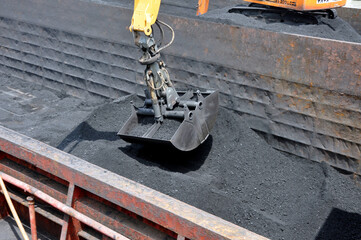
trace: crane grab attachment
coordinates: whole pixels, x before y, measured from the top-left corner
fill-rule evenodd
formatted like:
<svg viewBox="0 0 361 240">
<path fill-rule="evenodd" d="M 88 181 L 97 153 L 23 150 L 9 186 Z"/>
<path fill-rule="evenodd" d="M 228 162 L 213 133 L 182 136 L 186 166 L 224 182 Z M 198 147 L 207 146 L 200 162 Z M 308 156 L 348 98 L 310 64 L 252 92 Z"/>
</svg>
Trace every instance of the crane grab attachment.
<svg viewBox="0 0 361 240">
<path fill-rule="evenodd" d="M 146 66 L 144 73 L 144 80 L 147 86 L 143 106 L 136 106 L 133 104 L 131 116 L 117 134 L 124 140 L 133 143 L 161 143 L 170 145 L 181 151 L 191 151 L 197 147 L 206 140 L 215 123 L 219 106 L 217 90 L 207 90 L 189 89 L 185 91 L 177 91 L 172 82 L 165 63 L 161 59 L 160 52 L 171 45 L 174 39 L 174 30 L 167 24 L 156 19 L 157 18 L 160 5 L 160 0 L 135 0 L 134 12 L 130 29 L 133 33 L 135 45 L 141 49 L 143 54 L 139 60 L 139 63 Z M 164 31 L 162 26 L 168 28 L 172 34 L 170 42 L 162 46 Z M 157 43 L 153 35 L 152 26 L 154 24 L 158 27 L 162 36 L 160 43 Z"/>
</svg>

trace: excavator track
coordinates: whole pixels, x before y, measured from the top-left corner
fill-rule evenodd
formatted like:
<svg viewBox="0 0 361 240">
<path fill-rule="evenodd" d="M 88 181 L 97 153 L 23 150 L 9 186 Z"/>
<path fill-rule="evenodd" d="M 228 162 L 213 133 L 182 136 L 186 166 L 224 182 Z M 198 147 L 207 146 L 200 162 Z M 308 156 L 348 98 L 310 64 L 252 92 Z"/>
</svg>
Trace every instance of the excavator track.
<svg viewBox="0 0 361 240">
<path fill-rule="evenodd" d="M 242 14 L 246 16 L 251 17 L 258 19 L 262 19 L 269 23 L 281 22 L 281 23 L 285 22 L 303 24 L 319 24 L 322 18 L 327 17 L 325 18 L 335 19 L 337 16 L 337 11 L 334 9 L 321 10 L 313 11 L 299 11 L 283 8 L 268 6 L 252 3 L 247 6 L 239 6 L 231 8 L 227 11 L 230 13 L 235 13 Z"/>
</svg>

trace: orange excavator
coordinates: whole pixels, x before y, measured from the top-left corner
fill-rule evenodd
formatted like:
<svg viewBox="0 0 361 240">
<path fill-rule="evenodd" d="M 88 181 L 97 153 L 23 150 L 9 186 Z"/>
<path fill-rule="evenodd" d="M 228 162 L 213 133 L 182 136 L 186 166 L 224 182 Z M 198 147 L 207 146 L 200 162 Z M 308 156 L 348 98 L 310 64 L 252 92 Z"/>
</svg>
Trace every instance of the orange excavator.
<svg viewBox="0 0 361 240">
<path fill-rule="evenodd" d="M 322 15 L 331 18 L 336 18 L 337 14 L 335 9 L 343 6 L 346 4 L 346 0 L 243 0 L 251 4 L 247 7 L 236 7 L 231 11 L 242 10 L 256 10 L 281 11 L 286 11 L 288 10 L 295 11 L 306 14 Z M 202 15 L 208 11 L 209 0 L 199 0 L 198 5 L 197 15 Z"/>
</svg>

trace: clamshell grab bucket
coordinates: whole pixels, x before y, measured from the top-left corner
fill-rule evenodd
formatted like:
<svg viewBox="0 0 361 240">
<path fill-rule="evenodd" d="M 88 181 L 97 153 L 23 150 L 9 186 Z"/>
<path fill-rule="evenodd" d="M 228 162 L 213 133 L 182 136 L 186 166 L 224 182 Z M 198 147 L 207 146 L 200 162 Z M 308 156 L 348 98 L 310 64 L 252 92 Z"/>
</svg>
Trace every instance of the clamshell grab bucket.
<svg viewBox="0 0 361 240">
<path fill-rule="evenodd" d="M 218 99 L 218 91 L 203 91 L 205 92 L 192 93 L 193 95 L 190 100 L 184 101 L 180 101 L 178 106 L 173 111 L 168 111 L 162 123 L 156 123 L 152 114 L 152 107 L 147 107 L 139 108 L 133 107 L 132 112 L 130 117 L 117 134 L 124 140 L 131 143 L 150 143 L 163 144 L 172 146 L 181 151 L 190 151 L 196 148 L 207 139 L 215 123 L 218 111 L 219 104 Z M 183 92 L 179 91 L 178 94 L 180 98 L 190 93 L 185 91 Z"/>
</svg>

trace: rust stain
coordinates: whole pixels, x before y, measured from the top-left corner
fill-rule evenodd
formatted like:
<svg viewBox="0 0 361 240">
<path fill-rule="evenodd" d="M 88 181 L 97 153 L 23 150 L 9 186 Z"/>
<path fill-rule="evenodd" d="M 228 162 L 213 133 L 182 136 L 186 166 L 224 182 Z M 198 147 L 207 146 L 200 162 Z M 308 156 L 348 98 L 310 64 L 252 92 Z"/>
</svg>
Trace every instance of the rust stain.
<svg viewBox="0 0 361 240">
<path fill-rule="evenodd" d="M 204 51 L 204 52 L 207 56 L 208 52 L 208 48 L 205 48 Z"/>
<path fill-rule="evenodd" d="M 345 115 L 345 114 L 340 112 L 337 112 L 334 114 L 338 117 L 344 117 Z"/>
<path fill-rule="evenodd" d="M 239 40 L 237 36 L 236 37 L 237 32 L 235 27 L 231 27 L 229 30 L 229 32 L 231 37 L 231 41 L 232 49 L 237 52 L 238 51 L 238 47 L 237 47 L 239 43 L 238 40 Z M 242 33 L 243 40 L 246 40 L 247 39 L 247 35 L 243 35 Z"/>
<path fill-rule="evenodd" d="M 313 105 L 309 103 L 307 104 L 306 104 L 304 108 L 307 109 L 311 108 L 312 106 Z"/>
<path fill-rule="evenodd" d="M 291 55 L 289 56 L 284 56 L 284 59 L 283 57 L 284 64 L 288 65 L 289 63 L 290 65 L 292 56 Z"/>
</svg>

